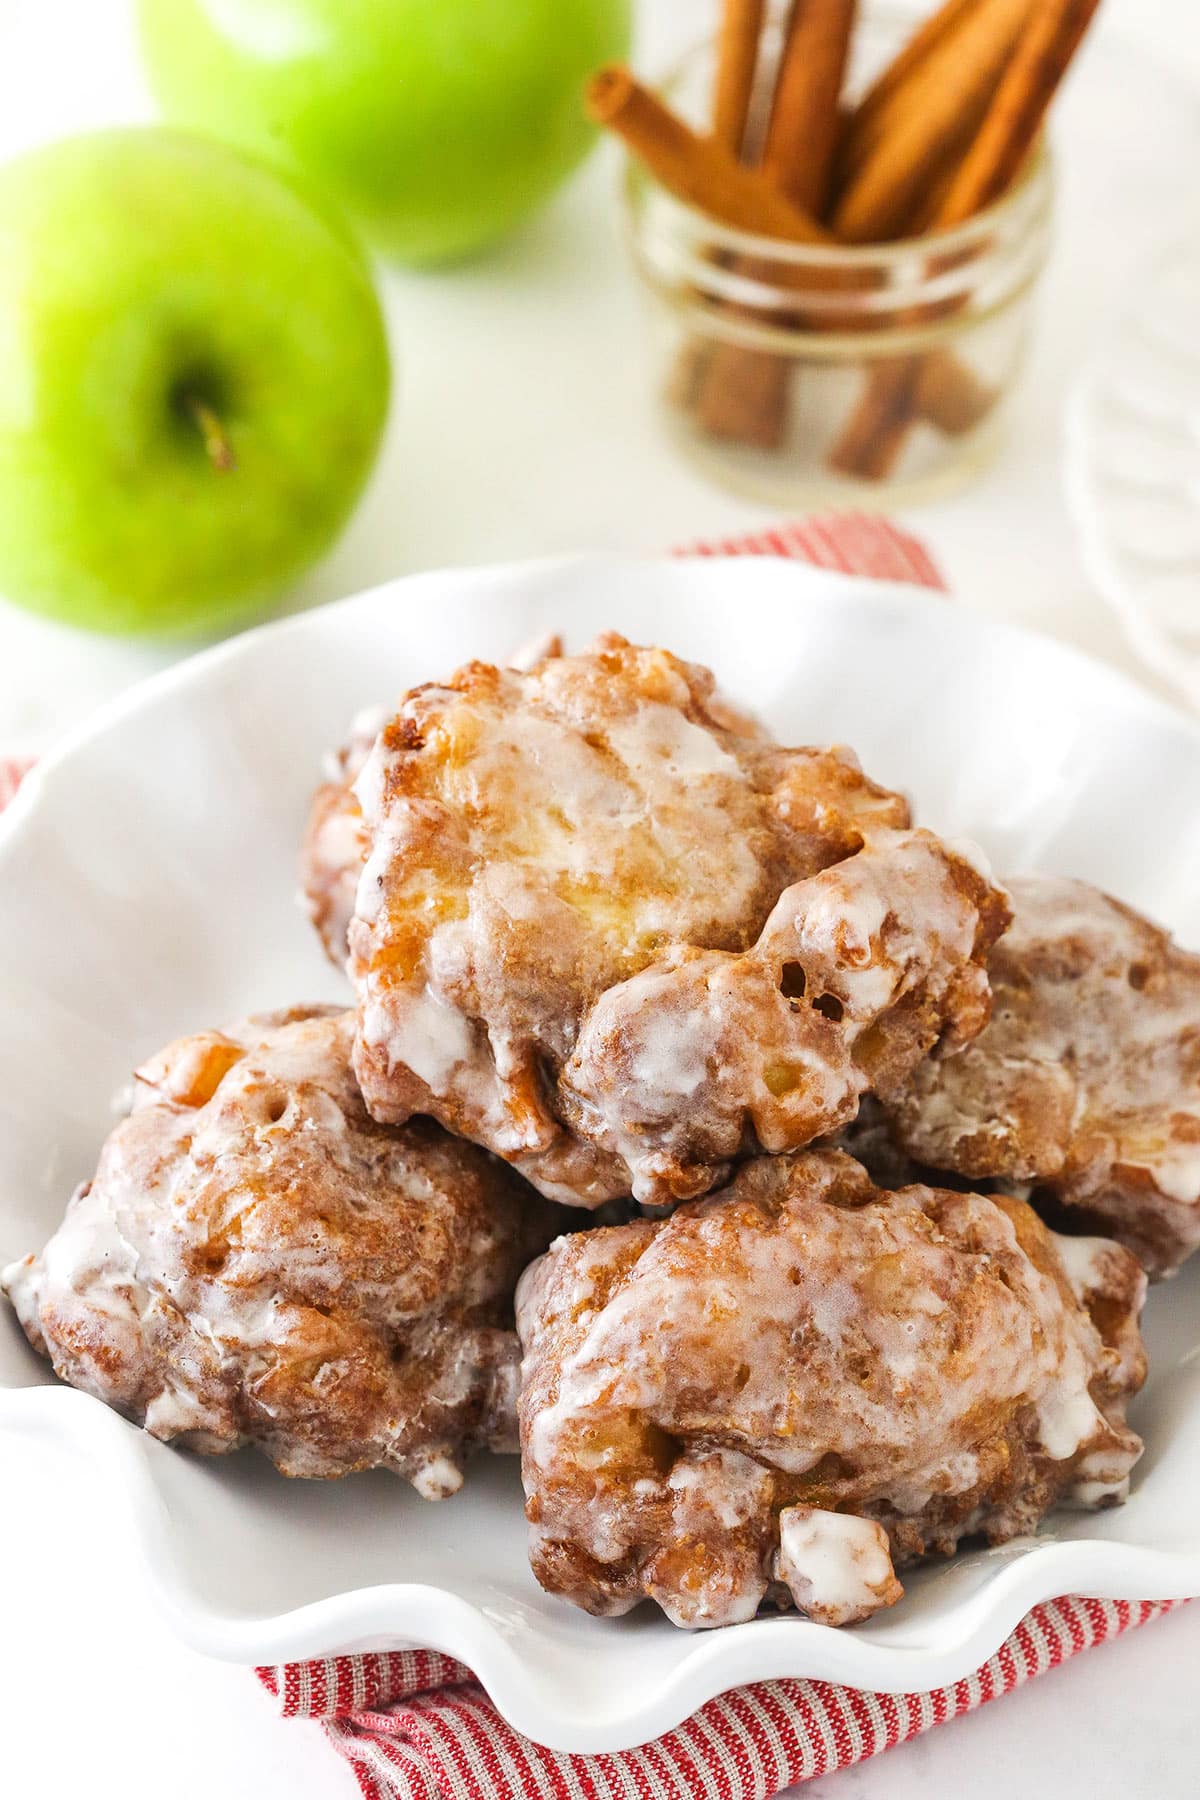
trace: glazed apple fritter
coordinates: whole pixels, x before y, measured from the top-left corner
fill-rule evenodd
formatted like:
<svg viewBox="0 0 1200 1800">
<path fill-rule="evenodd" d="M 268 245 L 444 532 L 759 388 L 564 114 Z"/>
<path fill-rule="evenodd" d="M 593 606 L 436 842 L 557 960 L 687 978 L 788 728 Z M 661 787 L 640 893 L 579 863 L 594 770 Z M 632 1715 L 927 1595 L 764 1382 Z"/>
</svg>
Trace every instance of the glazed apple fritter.
<svg viewBox="0 0 1200 1800">
<path fill-rule="evenodd" d="M 940 1038 L 960 1041 L 987 1017 L 983 957 L 1007 916 L 1002 897 L 968 860 L 908 826 L 906 802 L 869 782 L 847 750 L 787 749 L 748 731 L 714 699 L 711 675 L 672 656 L 607 636 L 582 656 L 549 656 L 526 672 L 471 663 L 446 685 L 414 689 L 381 734 L 355 785 L 368 847 L 348 939 L 360 1010 L 354 1066 L 372 1115 L 394 1123 L 423 1112 L 508 1159 L 549 1197 L 594 1206 L 623 1193 L 668 1205 L 712 1187 L 736 1153 L 793 1147 L 848 1118 L 874 1070 L 893 1081 Z M 718 1015 L 728 1003 L 745 1038 L 723 1077 L 707 1066 L 731 1036 Z M 671 997 L 665 1012 L 646 1013 L 658 982 Z M 682 1027 L 685 1043 L 665 1059 L 658 1051 Z"/>
<path fill-rule="evenodd" d="M 1032 1201 L 1071 1228 L 1099 1229 L 1133 1249 L 1152 1276 L 1170 1275 L 1200 1243 L 1200 957 L 1183 951 L 1147 919 L 1082 882 L 1032 876 L 1011 883 L 1015 921 L 990 954 L 989 973 L 995 1000 L 991 1023 L 960 1055 L 918 1067 L 901 1093 L 886 1095 L 893 1132 L 902 1148 L 921 1162 L 968 1178 L 1033 1183 Z"/>
<path fill-rule="evenodd" d="M 441 1498 L 461 1485 L 463 1456 L 475 1446 L 514 1450 L 519 1351 L 512 1325 L 512 1294 L 518 1275 L 563 1218 L 494 1159 L 423 1121 L 402 1130 L 381 1127 L 367 1115 L 351 1074 L 352 1014 L 303 1008 L 178 1040 L 137 1071 L 135 1107 L 105 1143 L 94 1178 L 79 1189 L 45 1251 L 8 1268 L 2 1280 L 30 1340 L 64 1380 L 119 1408 L 155 1435 L 213 1454 L 253 1441 L 288 1475 L 329 1477 L 382 1464 L 404 1476 L 427 1498 Z"/>
<path fill-rule="evenodd" d="M 861 1618 L 900 1597 L 895 1569 L 979 1533 L 995 1544 L 1032 1529 L 1057 1500 L 1092 1506 L 1121 1499 L 1141 1444 L 1124 1422 L 1124 1404 L 1145 1378 L 1137 1321 L 1146 1281 L 1131 1253 L 1103 1239 L 1056 1238 L 1021 1201 L 918 1187 L 882 1193 L 853 1159 L 834 1151 L 749 1160 L 725 1191 L 651 1220 L 562 1237 L 522 1278 L 516 1309 L 525 1356 L 521 1404 L 522 1453 L 534 1572 L 544 1587 L 597 1614 L 621 1614 L 648 1596 L 681 1626 L 715 1626 L 749 1619 L 767 1598 L 834 1625 Z"/>
</svg>

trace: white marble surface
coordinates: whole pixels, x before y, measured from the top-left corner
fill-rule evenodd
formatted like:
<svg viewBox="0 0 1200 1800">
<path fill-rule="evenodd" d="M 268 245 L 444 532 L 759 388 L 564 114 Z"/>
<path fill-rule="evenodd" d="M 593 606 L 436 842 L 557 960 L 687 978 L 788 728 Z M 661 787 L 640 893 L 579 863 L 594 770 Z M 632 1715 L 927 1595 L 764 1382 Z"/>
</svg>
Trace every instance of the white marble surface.
<svg viewBox="0 0 1200 1800">
<path fill-rule="evenodd" d="M 334 597 L 407 569 L 592 545 L 639 548 L 752 523 L 763 515 L 704 487 L 670 457 L 648 420 L 637 304 L 614 241 L 610 171 L 599 157 L 538 223 L 495 256 L 453 275 L 390 280 L 387 300 L 400 361 L 400 395 L 384 460 L 361 513 L 337 553 L 305 583 L 300 602 Z M 247 1672 L 205 1661 L 180 1646 L 130 1587 L 126 1569 L 93 1553 L 104 1534 L 104 1497 L 81 1486 L 80 1469 L 33 1445 L 4 1445 L 0 1508 L 6 1598 L 0 1650 L 0 1791 L 62 1794 L 83 1787 L 98 1800 L 141 1800 L 168 1790 L 175 1800 L 352 1795 L 355 1786 L 309 1725 L 278 1723 Z M 920 1800 L 969 1787 L 974 1800 L 1086 1791 L 1092 1800 L 1142 1795 L 1171 1800 L 1195 1793 L 1194 1673 L 1200 1659 L 1200 1604 L 1069 1667 L 978 1715 L 805 1791 L 857 1800 Z M 1047 628 L 1127 665 L 1125 646 L 1087 586 L 1058 492 L 1058 423 L 1031 395 L 1021 416 L 1022 455 L 1010 455 L 971 493 L 915 517 L 965 601 Z M 149 116 L 131 47 L 126 0 L 3 0 L 0 4 L 0 154 L 87 124 Z M 162 651 L 87 640 L 0 609 L 0 741 L 42 741 L 54 727 L 163 659 Z M 1200 17 L 1190 0 L 1108 0 L 1105 30 L 1134 34 L 1194 81 L 1200 114 Z M 691 0 L 642 0 L 642 37 L 647 63 L 695 27 Z M 1094 325 L 1090 298 L 1048 353 L 1070 356 Z"/>
</svg>

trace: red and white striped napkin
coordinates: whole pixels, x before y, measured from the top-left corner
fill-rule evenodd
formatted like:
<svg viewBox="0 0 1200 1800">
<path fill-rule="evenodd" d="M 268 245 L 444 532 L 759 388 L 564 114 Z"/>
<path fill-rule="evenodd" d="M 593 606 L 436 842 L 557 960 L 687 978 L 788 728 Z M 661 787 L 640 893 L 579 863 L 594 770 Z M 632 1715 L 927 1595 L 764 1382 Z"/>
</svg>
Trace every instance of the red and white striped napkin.
<svg viewBox="0 0 1200 1800">
<path fill-rule="evenodd" d="M 467 1668 L 447 1656 L 424 1650 L 339 1656 L 256 1671 L 285 1718 L 320 1719 L 335 1750 L 348 1761 L 367 1800 L 708 1800 L 766 1800 L 782 1788 L 850 1766 L 998 1698 L 1081 1652 L 1170 1611 L 1180 1602 L 1128 1602 L 1066 1597 L 1034 1607 L 995 1655 L 970 1677 L 947 1687 L 911 1694 L 879 1694 L 812 1680 L 788 1679 L 753 1684 L 716 1697 L 672 1732 L 635 1749 L 598 1756 L 552 1752 L 509 1727 Z M 812 517 L 745 536 L 690 544 L 678 553 L 775 555 L 842 572 L 945 589 L 944 579 L 921 542 L 874 514 L 843 513 Z M 27 764 L 0 757 L 0 809 L 14 793 Z"/>
<path fill-rule="evenodd" d="M 784 1787 L 848 1767 L 1000 1697 L 1077 1654 L 1172 1610 L 1182 1602 L 1118 1602 L 1072 1597 L 1038 1605 L 976 1674 L 950 1686 L 914 1694 L 878 1694 L 802 1678 L 756 1683 L 717 1696 L 673 1731 L 637 1748 L 610 1754 L 565 1754 L 540 1746 L 509 1727 L 468 1670 L 448 1657 L 425 1651 L 346 1656 L 256 1671 L 286 1717 L 320 1718 L 332 1745 L 350 1763 L 367 1800 L 709 1800 L 766 1800 Z"/>
</svg>

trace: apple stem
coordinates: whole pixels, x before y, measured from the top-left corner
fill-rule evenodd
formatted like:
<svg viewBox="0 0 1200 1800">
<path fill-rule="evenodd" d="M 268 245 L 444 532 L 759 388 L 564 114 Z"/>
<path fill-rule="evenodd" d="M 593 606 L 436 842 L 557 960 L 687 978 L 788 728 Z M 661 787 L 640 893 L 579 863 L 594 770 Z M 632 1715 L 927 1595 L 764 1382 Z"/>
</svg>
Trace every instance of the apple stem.
<svg viewBox="0 0 1200 1800">
<path fill-rule="evenodd" d="M 214 469 L 220 472 L 233 471 L 237 465 L 236 455 L 223 423 L 213 406 L 193 390 L 187 388 L 180 396 L 180 403 L 184 411 L 200 432 L 209 459 Z"/>
</svg>

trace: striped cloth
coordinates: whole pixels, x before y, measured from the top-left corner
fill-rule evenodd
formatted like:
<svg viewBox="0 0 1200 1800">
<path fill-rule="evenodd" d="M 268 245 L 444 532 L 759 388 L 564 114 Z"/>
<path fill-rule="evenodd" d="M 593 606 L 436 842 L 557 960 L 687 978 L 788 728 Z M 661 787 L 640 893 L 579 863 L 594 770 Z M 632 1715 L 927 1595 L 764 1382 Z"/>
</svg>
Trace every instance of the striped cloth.
<svg viewBox="0 0 1200 1800">
<path fill-rule="evenodd" d="M 339 1656 L 256 1670 L 284 1718 L 319 1719 L 334 1749 L 349 1762 L 366 1800 L 702 1800 L 766 1800 L 783 1788 L 852 1765 L 997 1698 L 1077 1654 L 1172 1610 L 1179 1602 L 1115 1602 L 1069 1597 L 1036 1606 L 977 1673 L 951 1686 L 914 1694 L 882 1695 L 799 1678 L 758 1683 L 720 1695 L 675 1729 L 649 1744 L 610 1755 L 573 1755 L 550 1751 L 508 1726 L 467 1668 L 445 1655 L 425 1650 Z M 788 557 L 827 569 L 945 589 L 943 577 L 920 541 L 874 515 L 845 513 L 812 517 L 749 535 L 686 545 L 679 554 L 746 554 Z M 0 809 L 11 799 L 29 763 L 0 757 Z"/>
<path fill-rule="evenodd" d="M 1118 1602 L 1072 1597 L 1034 1607 L 996 1654 L 973 1675 L 951 1686 L 914 1694 L 877 1694 L 807 1679 L 755 1683 L 712 1699 L 677 1729 L 635 1749 L 610 1754 L 574 1755 L 550 1751 L 511 1729 L 464 1666 L 435 1652 L 414 1651 L 336 1657 L 256 1671 L 286 1717 L 319 1718 L 333 1747 L 348 1761 L 367 1800 L 705 1800 L 766 1800 L 787 1785 L 834 1773 L 998 1698 L 1071 1657 L 1171 1610 L 1181 1602 Z"/>
<path fill-rule="evenodd" d="M 700 540 L 677 547 L 676 554 L 709 556 L 753 555 L 791 558 L 825 570 L 883 580 L 908 582 L 945 592 L 946 581 L 923 543 L 888 520 L 870 513 L 844 511 L 815 515 L 763 529 L 755 533 Z"/>
</svg>

